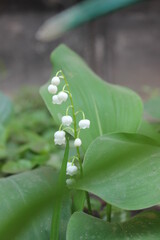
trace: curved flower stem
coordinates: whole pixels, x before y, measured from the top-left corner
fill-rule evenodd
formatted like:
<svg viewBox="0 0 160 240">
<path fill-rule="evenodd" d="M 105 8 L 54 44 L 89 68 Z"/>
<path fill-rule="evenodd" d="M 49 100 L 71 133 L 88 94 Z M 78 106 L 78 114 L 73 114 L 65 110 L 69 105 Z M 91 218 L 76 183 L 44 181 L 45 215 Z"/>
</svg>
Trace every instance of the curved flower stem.
<svg viewBox="0 0 160 240">
<path fill-rule="evenodd" d="M 70 105 L 67 107 L 66 114 L 67 115 L 68 115 L 69 109 L 72 108 L 72 105 Z"/>
<path fill-rule="evenodd" d="M 62 90 L 63 91 L 65 91 L 65 88 L 68 86 L 65 84 Z"/>
<path fill-rule="evenodd" d="M 66 127 L 62 130 L 65 131 L 66 129 L 70 130 L 69 129 L 74 133 L 74 129 L 70 127 Z"/>
<path fill-rule="evenodd" d="M 77 136 L 77 129 L 76 125 L 77 127 L 76 118 L 75 111 L 73 101 L 72 95 L 70 90 L 69 85 L 66 78 L 61 70 L 61 73 L 65 82 L 66 86 L 68 90 L 67 92 L 69 92 L 69 96 L 72 107 L 73 120 L 74 126 L 74 137 L 76 140 Z M 81 177 L 83 173 L 82 166 L 82 162 L 80 158 L 80 154 L 79 147 L 76 147 L 78 159 L 79 159 L 80 169 L 81 175 Z"/>
<path fill-rule="evenodd" d="M 78 111 L 74 114 L 77 115 L 78 113 L 82 113 L 83 119 L 85 119 L 85 115 L 83 111 L 81 110 Z"/>
<path fill-rule="evenodd" d="M 72 108 L 73 119 L 74 129 L 74 138 L 76 139 L 78 135 L 77 129 L 76 114 L 75 112 L 73 100 L 69 85 L 67 80 L 65 76 L 61 70 L 60 73 L 61 73 L 66 85 L 66 87 L 69 93 L 69 96 Z M 83 175 L 82 161 L 80 155 L 79 147 L 76 147 L 77 155 L 79 162 L 80 168 L 80 172 L 82 178 Z M 84 192 L 86 193 L 86 197 L 88 208 L 89 213 L 92 214 L 90 199 L 88 192 Z"/>
<path fill-rule="evenodd" d="M 61 124 L 59 128 L 59 130 L 60 132 L 63 126 L 63 124 Z"/>
<path fill-rule="evenodd" d="M 60 73 L 62 73 L 62 70 L 59 70 L 56 74 L 57 77 L 59 74 Z M 62 77 L 61 75 L 60 77 Z"/>
</svg>

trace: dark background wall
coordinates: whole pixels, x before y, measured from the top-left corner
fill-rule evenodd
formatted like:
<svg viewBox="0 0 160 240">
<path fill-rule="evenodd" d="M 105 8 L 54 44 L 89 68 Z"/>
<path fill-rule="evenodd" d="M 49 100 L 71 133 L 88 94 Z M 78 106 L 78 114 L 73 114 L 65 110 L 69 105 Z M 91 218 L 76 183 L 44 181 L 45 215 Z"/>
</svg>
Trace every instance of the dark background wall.
<svg viewBox="0 0 160 240">
<path fill-rule="evenodd" d="M 125 85 L 137 90 L 141 93 L 144 86 L 148 85 L 154 88 L 160 87 L 160 1 L 156 0 L 146 1 L 137 5 L 124 9 L 94 21 L 69 32 L 57 40 L 50 43 L 44 43 L 40 42 L 35 39 L 35 33 L 44 21 L 53 15 L 78 2 L 73 0 L 66 1 L 58 0 L 29 0 L 21 1 L 1 0 L 0 7 L 0 89 L 7 93 L 12 93 L 18 88 L 25 85 L 40 85 L 48 80 L 51 72 L 51 66 L 49 56 L 52 50 L 61 43 L 64 43 L 80 54 L 96 73 L 109 82 Z"/>
</svg>

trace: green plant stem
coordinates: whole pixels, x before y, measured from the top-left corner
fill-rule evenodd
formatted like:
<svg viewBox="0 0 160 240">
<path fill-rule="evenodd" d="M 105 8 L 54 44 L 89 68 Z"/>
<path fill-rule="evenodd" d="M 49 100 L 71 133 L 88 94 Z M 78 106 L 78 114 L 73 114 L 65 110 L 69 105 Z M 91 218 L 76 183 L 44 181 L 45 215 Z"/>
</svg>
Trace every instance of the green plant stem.
<svg viewBox="0 0 160 240">
<path fill-rule="evenodd" d="M 89 193 L 87 191 L 85 192 L 87 203 L 88 208 L 88 212 L 91 216 L 92 215 L 92 211 L 90 199 Z"/>
<path fill-rule="evenodd" d="M 62 73 L 63 77 L 67 87 L 69 94 L 70 101 L 72 106 L 72 113 L 73 117 L 74 129 L 74 137 L 76 140 L 77 136 L 77 127 L 76 118 L 75 111 L 74 107 L 73 100 L 69 86 L 68 82 L 66 78 L 63 73 L 62 71 Z M 78 158 L 79 160 L 80 168 L 81 176 L 83 175 L 82 162 L 80 156 L 80 154 L 79 147 L 76 148 Z"/>
<path fill-rule="evenodd" d="M 72 95 L 70 90 L 68 82 L 65 76 L 61 70 L 61 72 L 63 77 L 67 88 L 69 93 L 69 96 L 72 107 L 73 122 L 74 124 L 74 137 L 76 140 L 77 136 L 77 129 L 76 116 L 74 107 Z M 77 154 L 78 160 L 79 158 L 80 171 L 81 177 L 83 176 L 83 172 L 82 161 L 80 155 L 79 147 L 76 147 Z M 91 206 L 90 202 L 90 198 L 88 192 L 86 191 L 85 193 L 87 202 L 88 208 L 89 213 L 92 214 Z"/>
<path fill-rule="evenodd" d="M 106 209 L 107 221 L 107 222 L 111 222 L 111 218 L 112 206 L 111 204 L 107 203 Z"/>
</svg>

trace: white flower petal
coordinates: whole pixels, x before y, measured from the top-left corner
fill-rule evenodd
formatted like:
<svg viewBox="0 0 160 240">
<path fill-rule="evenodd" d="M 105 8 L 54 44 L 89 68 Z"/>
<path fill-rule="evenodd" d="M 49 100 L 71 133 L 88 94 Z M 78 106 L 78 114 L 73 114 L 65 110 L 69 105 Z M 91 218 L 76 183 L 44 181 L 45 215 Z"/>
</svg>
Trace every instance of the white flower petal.
<svg viewBox="0 0 160 240">
<path fill-rule="evenodd" d="M 71 116 L 63 116 L 62 118 L 62 122 L 63 126 L 70 126 L 73 121 Z"/>
<path fill-rule="evenodd" d="M 84 119 L 79 121 L 79 126 L 81 129 L 85 129 L 90 127 L 90 121 L 88 119 Z"/>
<path fill-rule="evenodd" d="M 67 168 L 71 166 L 72 166 L 72 162 L 67 162 Z"/>
<path fill-rule="evenodd" d="M 48 87 L 48 92 L 52 94 L 54 94 L 58 91 L 57 86 L 50 84 Z"/>
<path fill-rule="evenodd" d="M 64 138 L 62 139 L 54 139 L 55 144 L 58 145 L 62 145 L 66 143 L 66 139 Z"/>
<path fill-rule="evenodd" d="M 60 83 L 60 78 L 57 76 L 56 76 L 52 78 L 51 83 L 54 85 L 58 86 Z"/>
<path fill-rule="evenodd" d="M 74 165 L 67 167 L 67 169 L 66 174 L 72 176 L 76 175 L 78 171 L 78 168 Z"/>
<path fill-rule="evenodd" d="M 68 98 L 68 94 L 62 91 L 58 93 L 58 99 L 61 101 L 65 102 Z"/>
<path fill-rule="evenodd" d="M 65 131 L 62 130 L 60 131 L 55 132 L 54 137 L 57 139 L 63 139 L 65 136 Z"/>
<path fill-rule="evenodd" d="M 76 147 L 80 147 L 82 143 L 81 139 L 80 138 L 76 138 L 74 142 L 74 146 Z"/>
<path fill-rule="evenodd" d="M 52 103 L 55 104 L 61 104 L 63 102 L 58 99 L 58 95 L 54 95 L 52 98 Z"/>
</svg>

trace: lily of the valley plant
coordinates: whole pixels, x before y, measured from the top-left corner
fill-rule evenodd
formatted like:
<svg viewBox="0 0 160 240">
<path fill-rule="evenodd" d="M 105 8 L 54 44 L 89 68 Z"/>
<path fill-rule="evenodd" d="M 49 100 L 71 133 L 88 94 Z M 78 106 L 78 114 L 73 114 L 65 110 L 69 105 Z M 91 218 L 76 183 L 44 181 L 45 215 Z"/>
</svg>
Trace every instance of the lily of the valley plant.
<svg viewBox="0 0 160 240">
<path fill-rule="evenodd" d="M 76 148 L 76 152 L 77 154 L 68 159 L 66 171 L 67 178 L 66 181 L 67 186 L 70 187 L 76 182 L 76 177 L 82 176 L 83 174 L 82 161 L 80 154 L 80 149 L 79 149 L 82 144 L 82 142 L 80 138 L 80 131 L 90 127 L 90 120 L 86 119 L 85 116 L 84 112 L 81 110 L 75 112 L 75 109 L 71 91 L 67 80 L 62 70 L 61 70 L 56 73 L 56 75 L 51 79 L 51 83 L 48 87 L 48 92 L 53 95 L 52 98 L 52 103 L 59 105 L 69 100 L 71 101 L 66 109 L 66 113 L 64 117 L 63 115 L 61 119 L 61 124 L 59 128 L 59 130 L 54 133 L 54 143 L 57 145 L 65 145 L 66 143 L 66 134 L 65 130 L 70 130 L 72 133 L 74 137 L 74 147 Z M 89 195 L 86 191 L 86 196 L 88 205 L 88 209 L 90 213 L 91 211 L 91 207 Z M 78 129 L 77 126 L 77 114 L 81 114 L 82 118 L 79 122 L 78 125 Z M 59 92 L 58 88 L 58 85 L 62 82 L 60 81 L 64 81 L 64 83 L 63 87 Z"/>
</svg>

